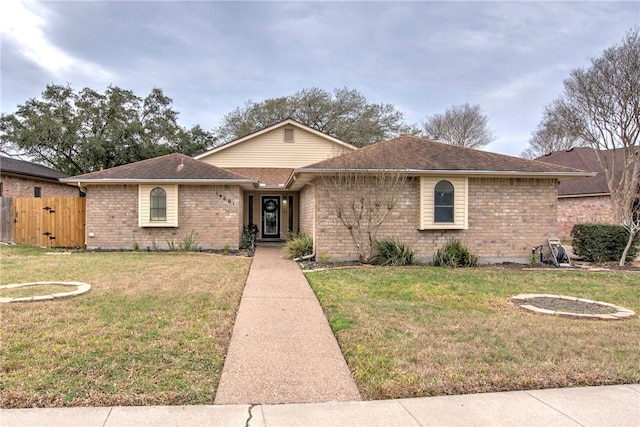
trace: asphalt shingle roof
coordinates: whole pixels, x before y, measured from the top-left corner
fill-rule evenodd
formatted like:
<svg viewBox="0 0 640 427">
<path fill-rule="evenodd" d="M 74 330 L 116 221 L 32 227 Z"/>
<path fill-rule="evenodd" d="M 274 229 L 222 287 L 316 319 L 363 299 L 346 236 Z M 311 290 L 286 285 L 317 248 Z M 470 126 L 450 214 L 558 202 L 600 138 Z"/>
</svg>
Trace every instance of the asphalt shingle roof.
<svg viewBox="0 0 640 427">
<path fill-rule="evenodd" d="M 129 164 L 77 176 L 73 177 L 72 181 L 129 180 L 235 180 L 247 182 L 247 178 L 237 174 L 178 153 L 167 155 L 140 161 Z"/>
<path fill-rule="evenodd" d="M 391 169 L 425 171 L 515 172 L 520 173 L 575 173 L 580 171 L 571 168 L 489 152 L 462 147 L 412 136 L 400 136 L 400 137 L 370 145 L 353 152 L 348 153 L 299 169 L 338 169 L 342 168 L 355 169 Z"/>
<path fill-rule="evenodd" d="M 0 170 L 4 173 L 8 173 L 16 175 L 55 180 L 69 176 L 68 174 L 61 172 L 39 164 L 3 156 L 0 156 Z"/>
<path fill-rule="evenodd" d="M 596 153 L 594 149 L 589 147 L 576 147 L 569 150 L 553 152 L 535 159 L 543 162 L 575 168 L 593 172 L 598 172 L 596 176 L 568 181 L 561 182 L 558 188 L 558 192 L 559 196 L 573 196 L 587 194 L 608 194 L 609 191 L 604 170 L 598 161 Z M 617 165 L 622 165 L 622 151 L 618 150 L 618 155 L 616 159 Z M 604 156 L 611 156 L 613 152 L 607 151 Z M 617 167 L 618 172 L 621 169 Z"/>
<path fill-rule="evenodd" d="M 251 179 L 254 179 L 267 186 L 277 187 L 285 184 L 294 170 L 291 168 L 248 168 L 230 167 L 225 169 Z"/>
</svg>

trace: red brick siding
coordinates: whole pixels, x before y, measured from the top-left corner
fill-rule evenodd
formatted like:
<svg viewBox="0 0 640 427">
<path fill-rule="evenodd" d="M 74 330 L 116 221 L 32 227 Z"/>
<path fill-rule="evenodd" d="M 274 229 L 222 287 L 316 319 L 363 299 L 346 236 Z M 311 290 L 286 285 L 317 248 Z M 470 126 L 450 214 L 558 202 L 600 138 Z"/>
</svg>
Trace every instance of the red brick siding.
<svg viewBox="0 0 640 427">
<path fill-rule="evenodd" d="M 557 198 L 556 180 L 548 179 L 469 178 L 468 205 L 469 228 L 465 230 L 419 230 L 419 179 L 413 178 L 405 184 L 398 203 L 378 232 L 378 239 L 394 238 L 413 247 L 423 259 L 430 260 L 436 250 L 452 238 L 460 239 L 484 262 L 516 261 L 525 263 L 530 256 L 532 247 L 545 243 L 547 238 L 556 236 Z M 348 232 L 335 216 L 328 211 L 320 199 L 318 205 L 316 248 L 318 254 L 330 254 L 335 259 L 356 259 L 358 253 Z M 318 194 L 323 194 L 319 188 Z"/>
<path fill-rule="evenodd" d="M 559 237 L 563 239 L 570 239 L 571 230 L 575 224 L 584 223 L 615 224 L 613 207 L 609 196 L 594 196 L 592 197 L 566 198 L 560 198 L 558 201 L 558 229 Z"/>
<path fill-rule="evenodd" d="M 299 192 L 299 225 L 300 233 L 309 236 L 313 236 L 313 223 L 315 216 L 315 187 L 311 185 L 307 185 Z"/>
<path fill-rule="evenodd" d="M 41 187 L 41 197 L 79 197 L 79 188 L 61 183 L 22 178 L 12 176 L 2 175 L 1 179 L 2 185 L 2 197 L 9 197 L 30 198 L 34 197 L 34 187 Z"/>
<path fill-rule="evenodd" d="M 160 249 L 167 249 L 172 241 L 176 246 L 193 231 L 197 233 L 199 240 L 198 246 L 204 249 L 220 249 L 228 245 L 230 249 L 238 249 L 240 240 L 242 225 L 242 191 L 239 186 L 179 186 L 179 208 L 178 215 L 179 227 L 171 228 L 138 227 L 138 185 L 109 185 L 107 186 L 90 186 L 87 191 L 87 248 L 120 249 L 133 249 L 135 242 L 142 249 L 156 246 Z"/>
</svg>

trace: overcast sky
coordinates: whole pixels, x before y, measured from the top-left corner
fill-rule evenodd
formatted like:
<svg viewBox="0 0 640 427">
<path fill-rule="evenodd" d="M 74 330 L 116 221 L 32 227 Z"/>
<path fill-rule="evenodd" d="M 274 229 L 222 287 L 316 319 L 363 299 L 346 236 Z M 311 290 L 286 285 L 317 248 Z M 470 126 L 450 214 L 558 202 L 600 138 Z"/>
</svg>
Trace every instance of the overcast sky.
<svg viewBox="0 0 640 427">
<path fill-rule="evenodd" d="M 131 90 L 143 98 L 156 86 L 172 99 L 183 126 L 200 125 L 207 130 L 218 126 L 224 115 L 249 100 L 257 101 L 292 94 L 304 88 L 317 87 L 329 90 L 340 86 L 358 90 L 371 102 L 391 103 L 404 114 L 407 122 L 420 124 L 427 115 L 444 112 L 450 106 L 468 103 L 481 105 L 498 137 L 486 150 L 519 156 L 540 120 L 543 107 L 562 93 L 562 82 L 573 68 L 589 66 L 589 58 L 600 56 L 604 49 L 621 41 L 629 29 L 640 23 L 640 2 L 333 2 L 95 1 L 91 2 L 61 1 L 40 2 L 4 0 L 0 6 L 1 42 L 1 112 L 10 113 L 30 98 L 39 97 L 47 84 L 70 84 L 77 92 L 86 86 L 103 93 L 108 84 Z"/>
</svg>

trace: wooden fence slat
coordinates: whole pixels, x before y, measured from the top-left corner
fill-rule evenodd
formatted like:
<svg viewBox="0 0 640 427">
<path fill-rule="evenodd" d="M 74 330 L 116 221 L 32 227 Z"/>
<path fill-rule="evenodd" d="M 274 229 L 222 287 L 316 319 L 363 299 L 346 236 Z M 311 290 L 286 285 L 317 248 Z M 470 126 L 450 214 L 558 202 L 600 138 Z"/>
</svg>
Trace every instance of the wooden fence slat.
<svg viewBox="0 0 640 427">
<path fill-rule="evenodd" d="M 13 223 L 14 215 L 14 202 L 13 198 L 9 197 L 0 197 L 0 241 L 6 243 L 14 243 L 14 221 Z"/>
</svg>

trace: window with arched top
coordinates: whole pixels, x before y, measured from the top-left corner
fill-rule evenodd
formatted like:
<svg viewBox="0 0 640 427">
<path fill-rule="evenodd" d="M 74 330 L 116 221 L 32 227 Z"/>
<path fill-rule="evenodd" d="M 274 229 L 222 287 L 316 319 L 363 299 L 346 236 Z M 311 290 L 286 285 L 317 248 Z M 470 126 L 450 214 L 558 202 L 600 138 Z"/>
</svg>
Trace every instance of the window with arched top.
<svg viewBox="0 0 640 427">
<path fill-rule="evenodd" d="M 167 221 L 167 195 L 165 189 L 158 187 L 156 187 L 151 190 L 150 195 L 150 221 Z"/>
<path fill-rule="evenodd" d="M 419 207 L 420 205 L 419 224 L 419 230 L 459 230 L 468 228 L 468 203 L 469 193 L 468 178 L 463 176 L 421 176 L 419 185 L 420 191 Z"/>
<path fill-rule="evenodd" d="M 453 184 L 445 179 L 437 183 L 434 190 L 434 223 L 454 223 L 454 208 L 455 192 Z"/>
</svg>

